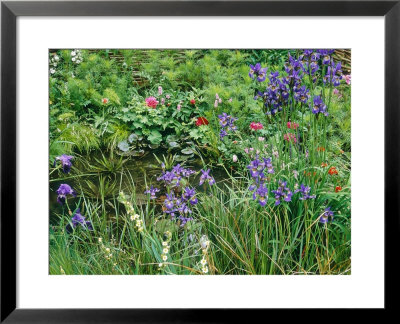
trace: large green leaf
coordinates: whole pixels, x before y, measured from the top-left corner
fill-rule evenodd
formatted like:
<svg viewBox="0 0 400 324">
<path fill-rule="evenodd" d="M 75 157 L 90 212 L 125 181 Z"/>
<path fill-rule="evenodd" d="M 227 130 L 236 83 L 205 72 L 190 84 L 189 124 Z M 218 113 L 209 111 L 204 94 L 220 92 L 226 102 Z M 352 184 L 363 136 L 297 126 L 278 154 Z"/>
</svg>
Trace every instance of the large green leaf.
<svg viewBox="0 0 400 324">
<path fill-rule="evenodd" d="M 161 133 L 157 130 L 151 130 L 149 137 L 148 135 L 148 140 L 153 144 L 157 145 L 161 143 L 162 139 L 162 137 Z"/>
</svg>

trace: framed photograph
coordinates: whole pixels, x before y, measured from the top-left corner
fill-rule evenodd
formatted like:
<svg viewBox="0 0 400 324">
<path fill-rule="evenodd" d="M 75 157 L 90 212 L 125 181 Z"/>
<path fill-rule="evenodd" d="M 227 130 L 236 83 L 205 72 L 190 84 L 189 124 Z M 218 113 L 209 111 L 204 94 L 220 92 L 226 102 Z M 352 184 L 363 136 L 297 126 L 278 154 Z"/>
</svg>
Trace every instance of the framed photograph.
<svg viewBox="0 0 400 324">
<path fill-rule="evenodd" d="M 1 9 L 1 321 L 6 323 L 33 322 L 156 322 L 233 321 L 239 313 L 272 309 L 329 308 L 393 309 L 394 300 L 390 297 L 397 280 L 391 255 L 396 255 L 395 239 L 398 234 L 399 90 L 399 1 L 185 1 L 67 2 L 3 1 Z"/>
</svg>

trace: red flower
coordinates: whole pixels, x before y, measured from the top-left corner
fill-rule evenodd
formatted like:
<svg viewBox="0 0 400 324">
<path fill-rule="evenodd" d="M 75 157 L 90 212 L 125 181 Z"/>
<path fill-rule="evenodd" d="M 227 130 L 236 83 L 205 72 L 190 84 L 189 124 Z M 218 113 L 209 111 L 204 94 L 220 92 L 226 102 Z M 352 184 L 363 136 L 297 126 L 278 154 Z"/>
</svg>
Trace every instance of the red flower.
<svg viewBox="0 0 400 324">
<path fill-rule="evenodd" d="M 337 169 L 335 167 L 331 167 L 328 171 L 329 174 L 332 175 L 337 175 L 338 173 Z"/>
<path fill-rule="evenodd" d="M 156 108 L 159 102 L 157 101 L 155 97 L 152 96 L 145 99 L 145 101 L 147 106 L 153 108 L 153 109 Z"/>
<path fill-rule="evenodd" d="M 191 99 L 190 102 L 192 105 L 195 105 L 196 102 L 195 99 Z"/>
<path fill-rule="evenodd" d="M 318 147 L 317 150 L 318 152 L 323 151 L 325 151 L 325 148 L 323 147 Z"/>
<path fill-rule="evenodd" d="M 336 192 L 338 192 L 342 190 L 342 187 L 340 186 L 336 186 L 335 191 Z"/>
<path fill-rule="evenodd" d="M 107 104 L 109 101 L 109 99 L 107 98 L 103 98 L 102 101 L 103 104 Z"/>
<path fill-rule="evenodd" d="M 198 117 L 196 122 L 196 126 L 207 125 L 209 124 L 209 121 L 204 117 Z"/>
<path fill-rule="evenodd" d="M 326 167 L 329 165 L 327 163 L 323 162 L 321 163 L 321 167 Z"/>
<path fill-rule="evenodd" d="M 250 124 L 250 128 L 254 130 L 256 130 L 263 129 L 263 125 L 261 123 L 257 122 L 258 123 L 252 122 Z"/>
<path fill-rule="evenodd" d="M 292 129 L 297 129 L 299 125 L 298 123 L 292 122 L 288 121 L 290 122 L 287 122 L 287 128 Z"/>
</svg>

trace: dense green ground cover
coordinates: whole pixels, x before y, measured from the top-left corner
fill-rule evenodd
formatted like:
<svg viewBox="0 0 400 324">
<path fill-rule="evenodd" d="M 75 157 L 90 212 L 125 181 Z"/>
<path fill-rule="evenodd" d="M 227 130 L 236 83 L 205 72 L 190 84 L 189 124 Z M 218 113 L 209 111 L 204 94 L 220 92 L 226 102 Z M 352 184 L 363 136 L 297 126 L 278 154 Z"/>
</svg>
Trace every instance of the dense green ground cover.
<svg viewBox="0 0 400 324">
<path fill-rule="evenodd" d="M 350 81 L 341 70 L 331 52 L 324 50 L 305 51 L 301 50 L 122 50 L 118 51 L 59 50 L 50 52 L 50 157 L 50 274 L 351 274 L 350 154 Z"/>
</svg>

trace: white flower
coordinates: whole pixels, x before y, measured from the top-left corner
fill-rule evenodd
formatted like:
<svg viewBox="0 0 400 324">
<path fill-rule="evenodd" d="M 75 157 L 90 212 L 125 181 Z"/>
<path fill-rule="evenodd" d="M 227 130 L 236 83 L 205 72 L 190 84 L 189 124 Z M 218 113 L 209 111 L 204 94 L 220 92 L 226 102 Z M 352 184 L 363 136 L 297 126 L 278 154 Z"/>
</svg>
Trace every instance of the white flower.
<svg viewBox="0 0 400 324">
<path fill-rule="evenodd" d="M 163 263 L 159 263 L 158 267 L 159 265 L 160 269 L 163 265 Z"/>
<path fill-rule="evenodd" d="M 53 74 L 56 72 L 55 69 L 50 69 L 50 73 Z"/>
<path fill-rule="evenodd" d="M 208 267 L 206 266 L 205 265 L 202 269 L 203 273 L 208 273 Z"/>
<path fill-rule="evenodd" d="M 76 61 L 77 65 L 78 64 L 82 62 L 79 60 Z"/>
<path fill-rule="evenodd" d="M 259 142 L 260 141 L 264 141 L 266 139 L 263 137 L 258 137 Z"/>
<path fill-rule="evenodd" d="M 54 59 L 55 61 L 59 61 L 59 57 L 56 55 L 55 54 Z"/>
<path fill-rule="evenodd" d="M 169 258 L 165 255 L 163 255 L 162 258 L 163 261 L 165 261 Z"/>
<path fill-rule="evenodd" d="M 162 243 L 163 246 L 167 246 L 168 244 L 169 243 L 165 241 L 163 242 Z"/>
<path fill-rule="evenodd" d="M 168 248 L 164 248 L 163 251 L 164 254 L 166 254 L 170 251 L 169 250 Z"/>
<path fill-rule="evenodd" d="M 110 248 L 107 248 L 105 249 L 107 253 L 110 252 Z"/>
<path fill-rule="evenodd" d="M 207 249 L 210 243 L 206 235 L 203 235 L 200 240 L 200 244 L 202 249 Z"/>
<path fill-rule="evenodd" d="M 206 259 L 203 258 L 200 262 L 204 267 L 207 263 Z"/>
<path fill-rule="evenodd" d="M 233 162 L 237 162 L 238 160 L 238 159 L 237 155 L 234 154 L 232 158 Z"/>
<path fill-rule="evenodd" d="M 72 57 L 72 61 L 75 62 L 76 60 L 76 58 L 74 57 Z"/>
<path fill-rule="evenodd" d="M 71 56 L 76 56 L 76 52 L 74 51 L 72 51 L 71 54 Z"/>
<path fill-rule="evenodd" d="M 101 243 L 102 242 L 102 238 L 100 238 L 102 237 L 98 238 L 98 242 Z"/>
</svg>

